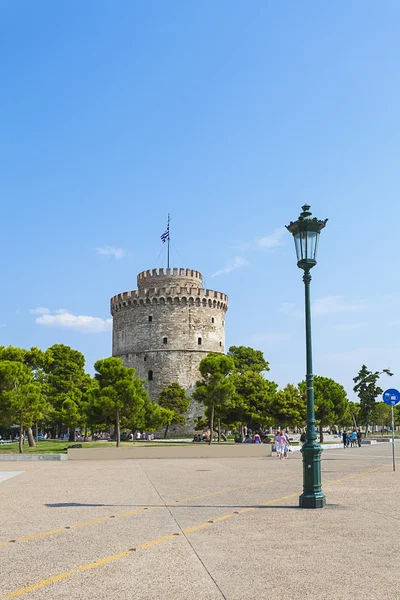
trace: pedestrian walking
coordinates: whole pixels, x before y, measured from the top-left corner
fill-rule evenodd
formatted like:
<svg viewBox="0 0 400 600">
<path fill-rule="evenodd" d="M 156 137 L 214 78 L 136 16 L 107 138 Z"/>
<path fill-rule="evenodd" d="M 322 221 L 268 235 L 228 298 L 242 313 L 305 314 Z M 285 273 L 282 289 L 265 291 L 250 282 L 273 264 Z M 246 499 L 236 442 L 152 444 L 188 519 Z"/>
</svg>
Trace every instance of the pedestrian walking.
<svg viewBox="0 0 400 600">
<path fill-rule="evenodd" d="M 346 430 L 344 430 L 342 436 L 343 443 L 343 447 L 346 448 L 347 446 L 347 435 Z"/>
<path fill-rule="evenodd" d="M 290 441 L 289 434 L 287 430 L 286 429 L 283 435 L 285 439 L 285 445 L 284 458 L 287 458 L 289 449 L 290 447 Z"/>
<path fill-rule="evenodd" d="M 357 433 L 357 437 L 358 447 L 361 447 L 362 436 L 362 432 L 361 432 L 360 428 L 358 428 Z"/>
<path fill-rule="evenodd" d="M 351 447 L 356 446 L 357 444 L 357 432 L 355 429 L 352 431 L 351 438 Z"/>
<path fill-rule="evenodd" d="M 280 456 L 279 449 L 279 445 L 280 431 L 278 430 L 275 435 L 275 449 L 277 457 L 278 459 Z"/>
<path fill-rule="evenodd" d="M 277 442 L 276 446 L 277 454 L 280 460 L 283 460 L 284 458 L 286 443 L 286 439 L 283 434 L 280 430 L 277 434 Z"/>
</svg>

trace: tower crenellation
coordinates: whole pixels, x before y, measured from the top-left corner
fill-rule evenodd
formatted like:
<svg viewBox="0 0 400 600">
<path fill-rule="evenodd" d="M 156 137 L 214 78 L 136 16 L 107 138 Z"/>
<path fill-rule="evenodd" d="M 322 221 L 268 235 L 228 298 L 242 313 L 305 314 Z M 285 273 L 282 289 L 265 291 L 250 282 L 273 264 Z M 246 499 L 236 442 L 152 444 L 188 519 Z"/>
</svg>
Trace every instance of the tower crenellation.
<svg viewBox="0 0 400 600">
<path fill-rule="evenodd" d="M 202 287 L 202 274 L 195 270 L 180 268 L 168 268 L 166 269 L 161 268 L 144 271 L 138 274 L 137 280 L 138 290 L 143 289 L 157 287 Z"/>
<path fill-rule="evenodd" d="M 135 368 L 138 376 L 145 380 L 150 396 L 154 401 L 158 401 L 159 393 L 170 383 L 177 381 L 191 394 L 196 381 L 200 378 L 199 365 L 202 358 L 211 352 L 224 353 L 225 347 L 225 314 L 228 308 L 228 296 L 222 292 L 202 288 L 202 274 L 194 269 L 154 269 L 141 272 L 137 277 L 138 289 L 121 293 L 112 297 L 110 301 L 110 310 L 113 317 L 113 356 L 121 356 L 125 365 Z M 195 418 L 203 415 L 203 409 L 192 400 L 188 415 L 188 432 L 193 429 Z"/>
</svg>

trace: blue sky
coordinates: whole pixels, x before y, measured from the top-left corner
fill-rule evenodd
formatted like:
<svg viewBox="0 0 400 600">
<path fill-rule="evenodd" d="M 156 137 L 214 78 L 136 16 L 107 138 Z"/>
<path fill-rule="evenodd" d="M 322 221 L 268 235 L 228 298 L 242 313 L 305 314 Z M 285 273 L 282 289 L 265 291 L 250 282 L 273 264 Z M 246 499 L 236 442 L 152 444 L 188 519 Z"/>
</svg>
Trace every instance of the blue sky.
<svg viewBox="0 0 400 600">
<path fill-rule="evenodd" d="M 284 226 L 298 217 L 302 203 L 310 203 L 315 216 L 330 219 L 320 238 L 319 261 L 312 280 L 315 373 L 333 377 L 351 391 L 352 380 L 362 363 L 375 370 L 390 367 L 396 376 L 382 383 L 383 387 L 400 386 L 400 301 L 398 224 L 399 220 L 400 96 L 400 6 L 397 1 L 275 2 L 264 0 L 173 1 L 72 0 L 68 2 L 4 0 L 0 7 L 1 97 L 0 191 L 1 207 L 1 344 L 47 347 L 55 343 L 69 344 L 85 353 L 88 371 L 95 360 L 111 354 L 109 299 L 113 294 L 135 288 L 137 272 L 162 265 L 160 236 L 170 211 L 173 243 L 183 259 L 173 252 L 173 264 L 201 270 L 209 287 L 229 294 L 227 345 L 249 345 L 262 349 L 271 366 L 270 376 L 281 385 L 302 380 L 305 371 L 302 274 L 296 265 L 294 244 Z"/>
</svg>

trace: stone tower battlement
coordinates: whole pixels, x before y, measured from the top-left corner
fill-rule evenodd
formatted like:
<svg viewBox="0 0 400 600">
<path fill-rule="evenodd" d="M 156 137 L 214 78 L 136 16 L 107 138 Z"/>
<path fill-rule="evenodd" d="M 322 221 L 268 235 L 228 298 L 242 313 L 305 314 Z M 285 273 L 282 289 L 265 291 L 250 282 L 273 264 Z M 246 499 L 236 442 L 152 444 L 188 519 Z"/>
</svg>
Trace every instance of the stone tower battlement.
<svg viewBox="0 0 400 600">
<path fill-rule="evenodd" d="M 201 359 L 211 352 L 224 353 L 225 341 L 225 314 L 228 308 L 228 296 L 221 292 L 202 288 L 202 276 L 199 271 L 173 268 L 175 269 L 154 269 L 141 272 L 137 277 L 138 289 L 121 293 L 112 297 L 110 301 L 110 310 L 113 317 L 113 356 L 121 357 L 125 365 L 136 369 L 136 374 L 145 380 L 150 396 L 154 401 L 158 401 L 160 392 L 172 382 L 178 382 L 185 388 L 190 396 L 196 382 L 200 378 L 199 367 Z M 192 432 L 196 418 L 202 416 L 204 409 L 192 401 L 188 413 L 186 431 L 178 434 Z"/>
<path fill-rule="evenodd" d="M 110 299 L 110 311 L 113 316 L 117 311 L 133 307 L 164 305 L 199 306 L 220 309 L 226 312 L 227 308 L 228 299 L 227 295 L 217 291 L 200 288 L 191 288 L 170 287 L 166 288 L 155 288 L 136 290 L 120 293 Z"/>
<path fill-rule="evenodd" d="M 138 274 L 137 279 L 138 290 L 158 287 L 193 287 L 202 288 L 202 274 L 195 270 L 180 268 L 167 269 L 159 268 L 161 269 L 156 269 L 144 271 Z"/>
</svg>

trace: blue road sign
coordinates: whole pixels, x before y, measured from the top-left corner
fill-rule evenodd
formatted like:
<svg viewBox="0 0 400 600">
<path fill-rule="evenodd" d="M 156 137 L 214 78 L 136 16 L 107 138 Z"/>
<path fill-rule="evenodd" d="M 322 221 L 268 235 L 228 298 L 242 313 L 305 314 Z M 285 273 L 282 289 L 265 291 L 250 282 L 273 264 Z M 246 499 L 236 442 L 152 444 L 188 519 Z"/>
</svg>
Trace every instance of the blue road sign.
<svg viewBox="0 0 400 600">
<path fill-rule="evenodd" d="M 387 404 L 392 406 L 397 404 L 400 400 L 400 393 L 398 390 L 394 389 L 387 389 L 383 394 L 383 401 Z"/>
</svg>

